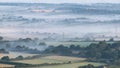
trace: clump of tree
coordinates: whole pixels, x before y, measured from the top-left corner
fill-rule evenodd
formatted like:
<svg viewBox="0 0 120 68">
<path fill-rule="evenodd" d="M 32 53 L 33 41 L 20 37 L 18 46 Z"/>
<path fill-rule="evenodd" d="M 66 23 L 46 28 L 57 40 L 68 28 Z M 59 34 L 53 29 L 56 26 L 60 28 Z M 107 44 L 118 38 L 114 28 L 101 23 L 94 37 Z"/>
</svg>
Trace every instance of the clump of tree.
<svg viewBox="0 0 120 68">
<path fill-rule="evenodd" d="M 21 55 L 19 56 L 18 56 L 14 59 L 19 60 L 23 60 L 25 58 Z"/>
<path fill-rule="evenodd" d="M 97 67 L 91 64 L 89 64 L 84 66 L 80 66 L 77 68 L 105 68 L 105 66 L 97 66 Z"/>
<path fill-rule="evenodd" d="M 63 55 L 67 55 L 71 56 L 72 54 L 72 56 L 83 57 L 88 58 L 88 61 L 95 61 L 109 63 L 115 63 L 116 61 L 116 65 L 119 61 L 120 63 L 119 59 L 120 61 L 120 42 L 108 43 L 106 41 L 102 41 L 98 43 L 93 43 L 88 46 L 89 47 L 84 47 L 84 48 L 79 46 L 71 45 L 70 47 L 62 45 L 56 46 L 52 46 L 44 51 L 47 53 L 51 53 Z M 76 51 L 79 52 L 75 54 L 72 52 Z"/>
<path fill-rule="evenodd" d="M 109 41 L 112 42 L 114 41 L 114 38 L 110 38 Z"/>
<path fill-rule="evenodd" d="M 1 61 L 8 61 L 6 62 L 10 61 L 10 60 L 9 56 L 3 56 L 1 59 Z"/>
<path fill-rule="evenodd" d="M 23 45 L 24 46 L 19 45 L 18 44 L 15 48 L 19 50 L 25 50 L 29 49 L 29 48 Z"/>
<path fill-rule="evenodd" d="M 0 49 L 0 53 L 10 53 L 8 52 L 4 49 Z"/>
<path fill-rule="evenodd" d="M 19 38 L 18 41 L 20 41 L 29 42 L 33 40 L 30 38 L 26 38 L 22 39 L 24 38 Z"/>
<path fill-rule="evenodd" d="M 50 46 L 50 48 L 46 49 L 45 52 L 50 53 L 58 54 L 63 55 L 71 55 L 72 51 L 71 53 L 71 50 L 68 49 L 70 48 L 63 45 L 59 45 L 59 46 L 54 47 L 56 46 Z"/>
<path fill-rule="evenodd" d="M 48 45 L 44 42 L 40 42 L 39 45 L 41 46 L 45 46 Z"/>
<path fill-rule="evenodd" d="M 2 35 L 1 37 L 0 35 L 0 41 L 4 40 L 3 39 Z"/>
<path fill-rule="evenodd" d="M 102 42 L 97 43 L 99 44 L 92 44 L 88 47 L 86 49 L 85 56 L 89 58 L 94 58 L 98 60 L 98 59 L 103 60 L 103 59 L 107 61 L 105 62 L 114 62 L 116 60 L 120 59 L 120 42 L 116 42 L 112 44 L 108 44 L 104 41 Z"/>
</svg>

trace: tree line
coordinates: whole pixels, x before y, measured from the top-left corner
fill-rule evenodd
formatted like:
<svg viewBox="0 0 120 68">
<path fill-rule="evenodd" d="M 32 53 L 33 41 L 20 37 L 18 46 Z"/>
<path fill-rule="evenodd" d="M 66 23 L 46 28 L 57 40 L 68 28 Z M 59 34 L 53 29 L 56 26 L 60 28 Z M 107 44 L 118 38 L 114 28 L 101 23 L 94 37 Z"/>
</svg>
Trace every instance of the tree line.
<svg viewBox="0 0 120 68">
<path fill-rule="evenodd" d="M 114 64 L 112 63 L 117 64 L 119 64 L 120 62 L 120 41 L 112 43 L 107 43 L 106 41 L 102 41 L 98 43 L 91 43 L 89 46 L 85 47 L 81 47 L 78 45 L 79 46 L 73 45 L 68 46 L 70 47 L 62 45 L 56 46 L 51 46 L 44 51 L 44 53 L 49 53 L 62 55 L 69 56 L 74 56 L 88 58 L 88 61 L 103 62 L 110 64 L 110 63 Z"/>
</svg>

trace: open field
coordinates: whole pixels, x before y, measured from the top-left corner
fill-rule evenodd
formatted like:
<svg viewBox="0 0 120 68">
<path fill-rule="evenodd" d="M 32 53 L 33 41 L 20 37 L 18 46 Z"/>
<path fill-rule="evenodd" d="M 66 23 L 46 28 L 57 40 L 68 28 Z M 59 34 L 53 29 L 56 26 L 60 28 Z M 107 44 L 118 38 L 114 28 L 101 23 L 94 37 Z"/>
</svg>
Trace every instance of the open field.
<svg viewBox="0 0 120 68">
<path fill-rule="evenodd" d="M 96 66 L 104 65 L 106 64 L 99 63 L 87 62 L 78 62 L 80 63 L 67 64 L 60 65 L 50 66 L 44 66 L 39 68 L 78 68 L 80 66 L 89 65 L 87 64 L 92 64 Z"/>
<path fill-rule="evenodd" d="M 55 63 L 68 63 L 70 61 L 72 62 L 68 64 L 54 65 L 47 65 L 49 66 L 45 65 L 47 66 L 37 67 L 33 67 L 36 68 L 77 68 L 79 66 L 87 65 L 88 64 L 92 64 L 96 66 L 105 65 L 104 63 L 100 63 L 90 62 L 85 61 L 85 58 L 69 57 L 65 56 L 58 56 L 54 55 L 56 56 L 52 56 L 40 57 L 42 58 L 28 60 L 16 61 L 15 62 L 27 63 L 30 64 L 37 64 L 50 63 L 48 64 Z"/>
<path fill-rule="evenodd" d="M 69 46 L 73 44 L 74 45 L 80 45 L 81 47 L 85 47 L 90 45 L 92 43 L 99 43 L 97 42 L 45 42 L 49 45 L 57 46 L 60 45 Z"/>
<path fill-rule="evenodd" d="M 74 57 L 62 56 L 48 56 L 43 58 L 48 59 L 63 61 L 82 61 L 87 59 L 85 58 L 80 58 Z"/>
<path fill-rule="evenodd" d="M 50 64 L 53 63 L 66 63 L 70 61 L 73 62 L 78 61 L 82 61 L 86 59 L 84 58 L 78 58 L 74 57 L 60 56 L 45 56 L 47 57 L 43 57 L 35 59 L 28 60 L 16 61 L 17 62 L 25 63 L 32 64 L 37 64 L 50 63 Z"/>
<path fill-rule="evenodd" d="M 98 42 L 89 42 L 79 41 L 81 42 L 77 41 L 79 42 L 45 42 L 49 45 L 57 46 L 60 45 L 69 46 L 73 44 L 74 45 L 78 45 L 82 47 L 84 47 L 88 46 L 92 43 L 100 43 Z M 109 43 L 114 43 L 112 42 L 106 42 Z"/>
<path fill-rule="evenodd" d="M 36 59 L 28 60 L 14 61 L 15 62 L 17 62 L 30 64 L 37 64 L 50 63 L 63 63 L 63 61 L 55 60 L 49 59 L 40 58 Z"/>
<path fill-rule="evenodd" d="M 14 67 L 14 65 L 10 65 L 4 64 L 0 64 L 0 68 L 10 67 Z"/>
<path fill-rule="evenodd" d="M 78 63 L 67 64 L 59 65 L 55 65 L 47 66 L 35 67 L 31 67 L 34 68 L 79 68 L 77 67 L 82 66 L 86 65 L 91 64 L 95 66 L 97 66 L 106 65 L 102 63 L 98 63 L 88 62 L 80 62 Z"/>
</svg>

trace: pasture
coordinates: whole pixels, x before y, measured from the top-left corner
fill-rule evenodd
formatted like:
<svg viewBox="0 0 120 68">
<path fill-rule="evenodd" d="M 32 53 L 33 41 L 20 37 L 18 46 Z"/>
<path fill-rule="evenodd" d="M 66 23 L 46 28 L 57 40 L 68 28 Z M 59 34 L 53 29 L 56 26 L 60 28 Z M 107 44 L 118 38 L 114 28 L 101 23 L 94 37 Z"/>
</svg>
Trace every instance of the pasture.
<svg viewBox="0 0 120 68">
<path fill-rule="evenodd" d="M 0 68 L 10 68 L 14 67 L 14 65 L 2 64 L 0 64 Z"/>
<path fill-rule="evenodd" d="M 49 65 L 38 67 L 33 67 L 36 68 L 76 68 L 80 66 L 91 64 L 96 65 L 94 66 L 106 65 L 103 63 L 90 62 L 84 61 L 87 59 L 85 58 L 81 58 L 73 57 L 63 56 L 59 56 L 56 55 L 52 56 L 48 56 L 35 59 L 28 60 L 14 61 L 17 62 L 25 63 L 32 64 L 39 64 L 50 63 L 48 64 L 57 63 L 64 63 L 59 65 Z M 70 63 L 67 62 L 71 61 L 71 63 Z M 67 63 L 69 64 L 64 64 L 65 63 Z"/>
<path fill-rule="evenodd" d="M 82 47 L 86 47 L 90 45 L 92 43 L 100 43 L 98 41 L 94 42 L 88 42 L 82 41 L 70 42 L 65 41 L 67 42 L 59 42 L 61 41 L 57 42 L 51 42 L 53 41 L 49 42 L 46 42 L 47 45 L 51 45 L 56 46 L 61 45 L 68 46 L 73 45 L 77 46 L 77 45 Z M 108 42 L 110 41 L 106 42 L 112 44 L 114 42 Z"/>
<path fill-rule="evenodd" d="M 80 41 L 82 42 L 46 42 L 47 45 L 51 45 L 55 46 L 62 45 L 67 46 L 74 45 L 78 45 L 82 47 L 84 47 L 88 46 L 92 43 L 99 43 L 97 42 L 84 42 Z"/>
<path fill-rule="evenodd" d="M 55 63 L 66 63 L 70 61 L 72 62 L 81 61 L 85 60 L 85 58 L 80 58 L 74 57 L 60 56 L 54 55 L 56 56 L 49 56 L 37 58 L 35 59 L 27 60 L 15 61 L 16 62 L 26 63 L 31 64 L 37 64 L 50 63 L 48 64 Z"/>
<path fill-rule="evenodd" d="M 44 66 L 40 68 L 78 68 L 80 66 L 89 65 L 87 64 L 92 64 L 96 66 L 106 65 L 102 63 L 87 62 L 81 62 L 77 63 L 67 64 L 60 65 L 48 66 Z"/>
</svg>

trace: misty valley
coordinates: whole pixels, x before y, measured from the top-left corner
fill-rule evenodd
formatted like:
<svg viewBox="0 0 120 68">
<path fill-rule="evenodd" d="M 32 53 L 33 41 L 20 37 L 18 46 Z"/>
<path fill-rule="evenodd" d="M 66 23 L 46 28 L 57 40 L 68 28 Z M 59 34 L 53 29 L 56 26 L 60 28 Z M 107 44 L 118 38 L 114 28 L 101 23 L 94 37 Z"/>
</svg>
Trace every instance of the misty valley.
<svg viewBox="0 0 120 68">
<path fill-rule="evenodd" d="M 61 4 L 39 3 L 0 3 L 0 68 L 120 68 L 120 31 L 120 4 L 105 3 L 87 4 L 62 3 Z"/>
</svg>

